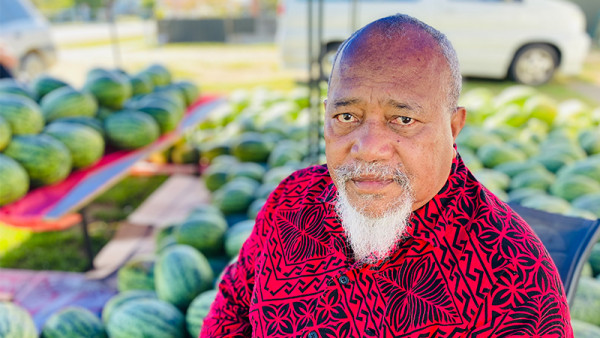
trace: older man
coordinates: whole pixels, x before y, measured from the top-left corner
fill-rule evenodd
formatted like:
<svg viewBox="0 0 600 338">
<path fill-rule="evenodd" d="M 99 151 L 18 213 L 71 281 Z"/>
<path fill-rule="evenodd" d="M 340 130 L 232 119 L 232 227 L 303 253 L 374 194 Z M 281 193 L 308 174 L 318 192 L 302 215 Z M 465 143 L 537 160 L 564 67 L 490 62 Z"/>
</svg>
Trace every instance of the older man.
<svg viewBox="0 0 600 338">
<path fill-rule="evenodd" d="M 397 15 L 376 21 L 359 30 L 340 47 L 330 79 L 325 118 L 325 132 L 327 165 L 308 168 L 292 174 L 273 192 L 258 217 L 254 231 L 241 250 L 238 262 L 227 269 L 210 313 L 204 323 L 201 337 L 496 337 L 519 336 L 572 337 L 567 303 L 557 270 L 540 241 L 525 222 L 477 181 L 465 166 L 456 151 L 454 142 L 465 121 L 465 109 L 456 106 L 461 84 L 456 54 L 444 34 L 408 16 Z"/>
</svg>

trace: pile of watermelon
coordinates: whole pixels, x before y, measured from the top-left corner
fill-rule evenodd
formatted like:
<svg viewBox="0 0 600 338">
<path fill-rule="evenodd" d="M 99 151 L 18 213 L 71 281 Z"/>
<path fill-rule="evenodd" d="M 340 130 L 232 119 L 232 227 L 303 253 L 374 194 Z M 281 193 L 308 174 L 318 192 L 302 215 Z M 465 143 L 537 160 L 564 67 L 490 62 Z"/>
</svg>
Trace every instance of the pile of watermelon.
<svg viewBox="0 0 600 338">
<path fill-rule="evenodd" d="M 84 86 L 78 89 L 59 79 L 45 75 L 37 79 L 28 87 L 11 79 L 0 79 L 0 163 L 0 180 L 3 188 L 0 194 L 0 206 L 19 200 L 31 189 L 59 183 L 73 171 L 90 167 L 97 163 L 107 151 L 119 149 L 136 149 L 152 144 L 160 135 L 175 129 L 184 114 L 186 108 L 196 100 L 199 94 L 198 86 L 188 81 L 172 81 L 170 72 L 162 65 L 154 64 L 135 74 L 129 74 L 122 70 L 93 69 L 88 72 Z"/>
</svg>

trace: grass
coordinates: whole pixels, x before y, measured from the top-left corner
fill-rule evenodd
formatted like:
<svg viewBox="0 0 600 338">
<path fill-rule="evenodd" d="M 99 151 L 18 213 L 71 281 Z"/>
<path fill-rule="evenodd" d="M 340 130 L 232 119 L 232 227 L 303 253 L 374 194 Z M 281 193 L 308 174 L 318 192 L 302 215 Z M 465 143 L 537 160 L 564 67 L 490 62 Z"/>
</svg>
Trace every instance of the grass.
<svg viewBox="0 0 600 338">
<path fill-rule="evenodd" d="M 35 233 L 22 229 L 0 226 L 0 268 L 10 268 L 40 270 L 54 270 L 80 272 L 85 271 L 88 263 L 88 259 L 84 249 L 81 224 L 65 230 Z M 151 177 L 127 177 L 93 201 L 86 209 L 91 220 L 88 228 L 93 252 L 97 253 L 112 237 L 119 226 L 119 222 L 125 219 L 134 210 L 157 188 L 166 180 L 168 176 L 155 176 Z"/>
<path fill-rule="evenodd" d="M 77 42 L 61 43 L 58 44 L 58 47 L 64 49 L 72 49 L 87 48 L 108 46 L 113 43 L 112 39 L 98 39 L 100 40 L 81 41 Z M 128 37 L 122 37 L 117 40 L 119 44 L 136 42 L 136 43 L 145 41 L 145 37 L 141 36 L 130 36 Z"/>
</svg>

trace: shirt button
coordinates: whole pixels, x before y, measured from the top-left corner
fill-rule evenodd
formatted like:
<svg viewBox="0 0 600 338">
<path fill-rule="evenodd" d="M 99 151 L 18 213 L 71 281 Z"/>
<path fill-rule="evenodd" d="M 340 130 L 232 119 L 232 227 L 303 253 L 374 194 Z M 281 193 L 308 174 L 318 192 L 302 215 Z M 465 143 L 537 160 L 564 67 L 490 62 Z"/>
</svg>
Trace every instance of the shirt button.
<svg viewBox="0 0 600 338">
<path fill-rule="evenodd" d="M 318 338 L 318 334 L 314 331 L 312 331 L 308 334 L 308 338 Z"/>
<path fill-rule="evenodd" d="M 349 278 L 346 276 L 342 276 L 339 278 L 339 282 L 344 285 L 348 283 L 349 282 Z"/>
</svg>

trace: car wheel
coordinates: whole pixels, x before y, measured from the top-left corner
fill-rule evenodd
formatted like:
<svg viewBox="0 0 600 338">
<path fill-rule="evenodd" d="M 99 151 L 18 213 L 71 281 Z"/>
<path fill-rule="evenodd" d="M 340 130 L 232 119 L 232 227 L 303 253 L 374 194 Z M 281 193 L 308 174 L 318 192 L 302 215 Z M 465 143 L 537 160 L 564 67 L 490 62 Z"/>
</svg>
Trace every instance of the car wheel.
<svg viewBox="0 0 600 338">
<path fill-rule="evenodd" d="M 322 76 L 321 76 L 323 80 L 328 80 L 329 75 L 333 67 L 334 58 L 337 51 L 341 43 L 328 44 L 324 52 L 321 56 L 320 59 L 322 66 Z"/>
<path fill-rule="evenodd" d="M 36 53 L 32 52 L 26 55 L 22 60 L 17 77 L 19 80 L 27 82 L 33 80 L 42 73 L 43 73 L 45 69 L 45 65 L 40 55 Z"/>
<path fill-rule="evenodd" d="M 552 77 L 558 65 L 558 55 L 555 49 L 547 45 L 539 44 L 533 44 L 525 47 L 519 50 L 515 56 L 510 68 L 509 72 L 510 78 L 517 82 L 528 85 L 539 85 L 548 82 Z"/>
</svg>

